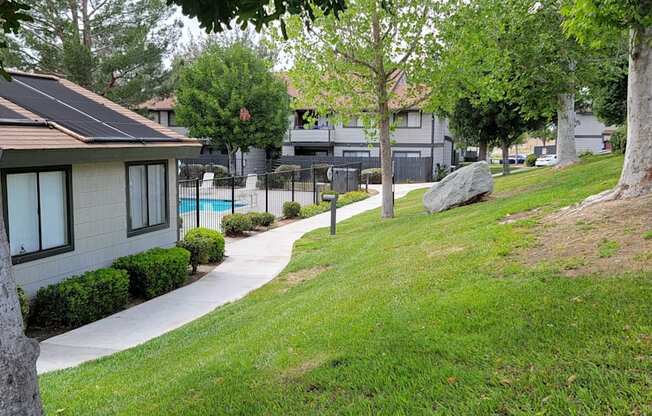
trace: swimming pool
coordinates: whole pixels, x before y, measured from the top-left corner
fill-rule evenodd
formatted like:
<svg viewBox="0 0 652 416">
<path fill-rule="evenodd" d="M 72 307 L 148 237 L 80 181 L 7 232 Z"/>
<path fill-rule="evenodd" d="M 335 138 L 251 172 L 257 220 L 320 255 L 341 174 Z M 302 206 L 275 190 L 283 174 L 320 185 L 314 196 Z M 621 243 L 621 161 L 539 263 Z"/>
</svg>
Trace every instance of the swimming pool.
<svg viewBox="0 0 652 416">
<path fill-rule="evenodd" d="M 232 201 L 230 200 L 215 199 L 209 198 L 200 198 L 199 203 L 200 211 L 217 212 L 221 212 L 230 211 L 232 207 Z M 184 214 L 182 213 L 194 212 L 196 209 L 196 198 L 180 198 L 179 213 Z M 240 207 L 246 204 L 236 202 L 234 207 Z"/>
</svg>

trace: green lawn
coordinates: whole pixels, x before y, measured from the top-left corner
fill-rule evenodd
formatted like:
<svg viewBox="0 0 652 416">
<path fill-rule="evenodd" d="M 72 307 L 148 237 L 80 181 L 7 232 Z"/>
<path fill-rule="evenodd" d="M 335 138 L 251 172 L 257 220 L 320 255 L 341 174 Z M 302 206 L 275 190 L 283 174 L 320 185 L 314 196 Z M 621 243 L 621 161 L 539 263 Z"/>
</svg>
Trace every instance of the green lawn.
<svg viewBox="0 0 652 416">
<path fill-rule="evenodd" d="M 526 220 L 501 226 L 501 217 L 540 206 L 545 213 L 615 185 L 623 158 L 608 156 L 587 158 L 577 167 L 560 171 L 539 169 L 496 180 L 496 195 L 492 200 L 434 215 L 424 214 L 421 204 L 422 190 L 398 202 L 396 219 L 381 222 L 378 210 L 344 221 L 334 239 L 324 229 L 308 234 L 296 244 L 294 258 L 283 276 L 245 298 L 141 347 L 74 369 L 41 376 L 42 397 L 48 414 L 88 415 L 341 414 L 431 414 L 452 415 L 535 414 L 585 414 L 606 415 L 652 414 L 652 274 L 564 278 L 553 265 L 530 269 L 519 263 L 515 251 L 533 244 L 534 221 Z"/>
</svg>

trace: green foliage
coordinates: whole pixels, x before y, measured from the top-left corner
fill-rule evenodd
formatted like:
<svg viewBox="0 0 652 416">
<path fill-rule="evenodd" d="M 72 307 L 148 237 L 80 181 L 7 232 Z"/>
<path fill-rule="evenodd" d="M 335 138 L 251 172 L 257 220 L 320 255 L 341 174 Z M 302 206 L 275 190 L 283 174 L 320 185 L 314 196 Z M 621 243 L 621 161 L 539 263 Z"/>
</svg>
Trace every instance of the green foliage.
<svg viewBox="0 0 652 416">
<path fill-rule="evenodd" d="M 176 115 L 178 122 L 188 128 L 191 136 L 211 139 L 212 144 L 226 148 L 231 164 L 236 151 L 247 152 L 250 147 L 267 148 L 280 145 L 288 127 L 287 116 L 289 112 L 289 101 L 285 84 L 272 73 L 270 63 L 260 57 L 251 49 L 240 43 L 228 46 L 212 45 L 193 62 L 182 70 L 177 95 Z M 243 120 L 240 113 L 245 109 L 250 113 L 250 119 Z"/>
<path fill-rule="evenodd" d="M 590 150 L 583 150 L 578 156 L 581 158 L 587 158 L 592 156 L 595 154 Z"/>
<path fill-rule="evenodd" d="M 600 258 L 607 258 L 611 257 L 619 251 L 620 247 L 619 242 L 603 239 L 599 245 L 598 250 L 598 254 Z"/>
<path fill-rule="evenodd" d="M 30 309 L 30 304 L 29 300 L 26 295 L 26 294 L 22 288 L 17 286 L 17 294 L 20 306 L 23 323 L 26 328 L 29 321 Z"/>
<path fill-rule="evenodd" d="M 30 325 L 49 328 L 70 327 L 77 327 L 97 320 L 123 309 L 127 304 L 129 292 L 129 278 L 126 271 L 108 268 L 88 272 L 39 289 L 34 299 L 30 316 Z"/>
<path fill-rule="evenodd" d="M 613 152 L 624 154 L 626 149 L 627 141 L 627 125 L 621 125 L 611 135 L 609 140 L 611 144 Z"/>
<path fill-rule="evenodd" d="M 283 214 L 284 218 L 289 218 L 287 219 L 295 218 L 299 216 L 301 210 L 301 206 L 299 202 L 293 201 L 286 201 L 283 205 Z"/>
<path fill-rule="evenodd" d="M 168 74 L 163 61 L 170 50 L 175 46 L 180 35 L 181 22 L 173 19 L 173 10 L 168 7 L 165 0 L 121 0 L 91 1 L 23 0 L 31 6 L 32 23 L 22 26 L 17 38 L 20 50 L 18 68 L 27 70 L 34 69 L 43 72 L 61 74 L 70 80 L 123 105 L 135 106 L 152 97 L 169 93 L 165 80 Z M 87 22 L 82 21 L 84 16 L 88 16 Z"/>
<path fill-rule="evenodd" d="M 652 240 L 652 230 L 648 231 L 647 231 L 642 235 L 643 239 L 648 240 Z"/>
<path fill-rule="evenodd" d="M 330 210 L 330 202 L 323 201 L 319 203 L 307 205 L 300 208 L 300 218 L 307 218 Z M 363 191 L 352 191 L 347 193 L 340 195 L 336 203 L 337 208 L 363 200 L 369 197 L 369 194 Z M 334 193 L 326 191 L 321 194 Z"/>
<path fill-rule="evenodd" d="M 628 64 L 628 53 L 622 53 L 617 64 L 599 69 L 599 73 L 596 77 L 596 82 L 591 87 L 592 109 L 596 116 L 607 125 L 621 125 L 626 122 L 627 114 Z"/>
<path fill-rule="evenodd" d="M 126 270 L 129 276 L 129 292 L 135 296 L 150 299 L 168 292 L 181 286 L 186 280 L 188 273 L 188 266 L 190 262 L 190 252 L 184 248 L 177 247 L 168 249 L 160 248 L 154 248 L 142 253 L 119 258 L 114 262 L 112 268 Z"/>
<path fill-rule="evenodd" d="M 305 18 L 314 19 L 315 15 L 315 7 L 326 15 L 333 14 L 337 16 L 339 12 L 346 8 L 345 2 L 340 0 L 299 0 L 275 2 L 273 7 L 269 7 L 269 2 L 265 0 L 257 0 L 245 1 L 231 0 L 215 2 L 209 2 L 198 0 L 172 0 L 168 2 L 181 6 L 184 14 L 190 17 L 196 17 L 204 29 L 209 32 L 221 32 L 226 29 L 230 29 L 235 21 L 237 25 L 243 28 L 250 24 L 254 25 L 257 30 L 274 21 L 279 20 L 283 29 L 285 24 L 282 18 L 287 14 L 299 15 Z"/>
<path fill-rule="evenodd" d="M 190 254 L 190 266 L 191 264 L 193 274 L 197 272 L 198 265 L 208 263 L 209 255 L 213 241 L 207 237 L 201 236 L 196 236 L 190 239 L 186 238 L 181 241 L 177 242 L 177 246 L 186 249 Z"/>
<path fill-rule="evenodd" d="M 17 45 L 11 44 L 10 46 L 11 41 L 6 35 L 11 33 L 15 34 L 19 33 L 20 25 L 26 22 L 33 22 L 32 18 L 28 13 L 30 8 L 26 1 L 14 0 L 6 0 L 0 3 L 0 22 L 2 26 L 2 32 L 0 32 L 0 75 L 6 79 L 10 79 L 4 68 L 4 64 L 6 60 L 5 49 L 11 46 L 15 47 Z"/>
<path fill-rule="evenodd" d="M 249 217 L 252 225 L 252 229 L 259 227 L 268 227 L 274 223 L 276 219 L 273 214 L 264 212 L 252 212 L 254 211 L 244 214 Z"/>
<path fill-rule="evenodd" d="M 361 170 L 361 179 L 362 183 L 377 184 L 382 184 L 382 172 L 381 168 L 369 168 Z"/>
<path fill-rule="evenodd" d="M 226 215 L 222 218 L 222 224 L 221 224 L 223 232 L 228 236 L 236 236 L 243 235 L 247 231 L 253 230 L 254 226 L 250 216 L 246 214 L 238 213 Z"/>
<path fill-rule="evenodd" d="M 184 237 L 185 242 L 198 238 L 207 238 L 211 243 L 209 248 L 208 257 L 208 262 L 218 262 L 222 261 L 224 257 L 225 243 L 223 235 L 217 231 L 202 227 L 189 230 Z"/>
<path fill-rule="evenodd" d="M 529 154 L 526 158 L 525 164 L 529 167 L 534 167 L 537 160 L 538 159 L 536 155 L 534 154 Z"/>
</svg>

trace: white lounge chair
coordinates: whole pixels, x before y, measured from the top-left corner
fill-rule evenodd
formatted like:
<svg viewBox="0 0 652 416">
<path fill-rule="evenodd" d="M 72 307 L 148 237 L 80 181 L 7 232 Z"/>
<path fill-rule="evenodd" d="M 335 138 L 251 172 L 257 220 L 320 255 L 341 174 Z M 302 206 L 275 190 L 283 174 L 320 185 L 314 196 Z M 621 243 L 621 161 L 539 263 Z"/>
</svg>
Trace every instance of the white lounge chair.
<svg viewBox="0 0 652 416">
<path fill-rule="evenodd" d="M 214 174 L 213 172 L 205 172 L 202 178 L 202 182 L 200 187 L 202 190 L 211 189 L 213 188 Z"/>
<path fill-rule="evenodd" d="M 245 188 L 240 188 L 235 190 L 235 199 L 240 200 L 248 198 L 250 201 L 250 207 L 255 207 L 257 204 L 257 175 L 253 174 L 249 174 L 246 179 Z"/>
</svg>

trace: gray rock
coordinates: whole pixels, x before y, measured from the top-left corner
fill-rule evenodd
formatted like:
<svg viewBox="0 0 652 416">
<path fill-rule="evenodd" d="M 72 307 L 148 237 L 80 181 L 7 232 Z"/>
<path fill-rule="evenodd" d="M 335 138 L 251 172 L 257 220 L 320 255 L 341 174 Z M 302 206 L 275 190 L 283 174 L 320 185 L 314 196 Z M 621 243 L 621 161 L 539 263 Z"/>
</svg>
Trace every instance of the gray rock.
<svg viewBox="0 0 652 416">
<path fill-rule="evenodd" d="M 424 194 L 423 203 L 427 211 L 431 213 L 444 211 L 453 207 L 476 202 L 493 191 L 493 178 L 489 166 L 487 162 L 481 161 L 466 166 L 448 175 L 442 180 L 436 183 Z"/>
</svg>

